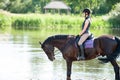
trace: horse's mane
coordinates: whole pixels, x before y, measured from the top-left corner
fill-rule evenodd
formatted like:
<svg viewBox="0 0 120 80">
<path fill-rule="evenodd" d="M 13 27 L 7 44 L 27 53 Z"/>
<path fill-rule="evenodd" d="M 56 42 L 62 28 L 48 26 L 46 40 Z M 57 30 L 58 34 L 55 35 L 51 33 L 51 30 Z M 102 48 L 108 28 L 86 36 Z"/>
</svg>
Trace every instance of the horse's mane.
<svg viewBox="0 0 120 80">
<path fill-rule="evenodd" d="M 43 44 L 51 42 L 52 40 L 56 40 L 67 39 L 69 35 L 53 35 L 55 36 L 51 36 L 46 39 L 43 43 Z"/>
</svg>

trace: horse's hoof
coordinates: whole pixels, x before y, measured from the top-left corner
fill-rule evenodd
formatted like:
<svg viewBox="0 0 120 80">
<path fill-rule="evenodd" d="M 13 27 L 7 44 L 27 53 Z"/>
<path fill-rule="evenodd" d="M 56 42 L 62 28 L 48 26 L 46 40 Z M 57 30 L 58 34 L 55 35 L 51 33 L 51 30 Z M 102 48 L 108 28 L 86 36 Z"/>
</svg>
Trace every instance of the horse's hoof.
<svg viewBox="0 0 120 80">
<path fill-rule="evenodd" d="M 71 80 L 71 78 L 69 77 L 67 77 L 67 80 Z"/>
</svg>

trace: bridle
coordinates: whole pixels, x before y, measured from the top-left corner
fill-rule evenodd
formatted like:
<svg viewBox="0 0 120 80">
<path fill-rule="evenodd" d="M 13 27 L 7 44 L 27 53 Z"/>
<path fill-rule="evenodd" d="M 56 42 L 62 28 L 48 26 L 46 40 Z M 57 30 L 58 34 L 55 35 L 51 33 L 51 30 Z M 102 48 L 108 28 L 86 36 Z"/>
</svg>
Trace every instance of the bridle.
<svg viewBox="0 0 120 80">
<path fill-rule="evenodd" d="M 41 47 L 43 48 L 48 52 L 53 53 L 51 49 L 50 51 L 50 48 L 48 48 L 44 46 L 45 47 Z M 43 45 L 42 44 L 42 46 L 43 46 Z"/>
<path fill-rule="evenodd" d="M 50 51 L 50 48 L 44 47 L 46 50 L 47 51 L 51 53 L 53 53 L 51 49 Z M 54 56 L 57 55 L 59 54 L 55 54 L 55 53 L 59 52 L 59 50 L 55 50 L 54 53 Z"/>
</svg>

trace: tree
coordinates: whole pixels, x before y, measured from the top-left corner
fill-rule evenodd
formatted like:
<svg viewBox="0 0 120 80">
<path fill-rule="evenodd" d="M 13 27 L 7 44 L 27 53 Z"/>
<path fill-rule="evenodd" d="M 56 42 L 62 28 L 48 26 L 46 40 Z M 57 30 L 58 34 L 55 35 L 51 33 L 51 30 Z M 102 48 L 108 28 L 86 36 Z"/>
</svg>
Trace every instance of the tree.
<svg viewBox="0 0 120 80">
<path fill-rule="evenodd" d="M 78 13 L 82 12 L 82 10 L 86 8 L 90 8 L 91 10 L 98 9 L 102 2 L 103 1 L 105 0 L 65 0 L 65 1 L 72 9 L 72 13 Z"/>
<path fill-rule="evenodd" d="M 63 1 L 69 6 L 71 7 L 71 12 L 77 14 L 81 13 L 84 8 L 90 8 L 93 12 L 93 14 L 107 13 L 113 8 L 116 3 L 120 2 L 120 0 L 61 0 Z M 31 12 L 33 13 L 38 12 L 42 13 L 44 11 L 43 8 L 48 2 L 52 1 L 54 0 L 0 0 L 0 9 L 3 9 L 11 12 L 18 13 L 26 13 Z"/>
<path fill-rule="evenodd" d="M 10 1 L 8 0 L 0 0 L 0 9 L 5 9 L 10 3 Z"/>
</svg>

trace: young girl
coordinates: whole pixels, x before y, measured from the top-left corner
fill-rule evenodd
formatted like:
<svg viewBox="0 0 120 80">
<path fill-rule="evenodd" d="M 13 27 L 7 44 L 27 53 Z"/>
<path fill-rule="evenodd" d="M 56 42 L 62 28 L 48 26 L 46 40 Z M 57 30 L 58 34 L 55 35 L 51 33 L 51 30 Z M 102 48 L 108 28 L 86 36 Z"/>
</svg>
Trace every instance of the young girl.
<svg viewBox="0 0 120 80">
<path fill-rule="evenodd" d="M 90 33 L 89 29 L 90 27 L 91 21 L 90 17 L 90 13 L 91 13 L 89 9 L 84 9 L 83 12 L 85 19 L 82 25 L 82 31 L 79 33 L 80 39 L 78 42 L 78 44 L 80 48 L 80 53 L 78 53 L 77 60 L 84 60 L 85 59 L 84 54 L 83 46 L 82 45 L 87 38 L 89 37 Z M 81 52 L 81 56 L 80 54 Z"/>
</svg>

